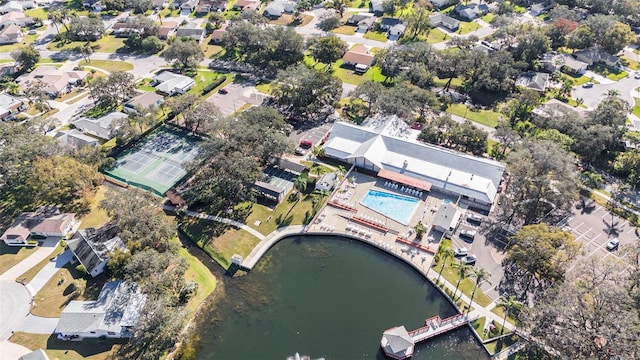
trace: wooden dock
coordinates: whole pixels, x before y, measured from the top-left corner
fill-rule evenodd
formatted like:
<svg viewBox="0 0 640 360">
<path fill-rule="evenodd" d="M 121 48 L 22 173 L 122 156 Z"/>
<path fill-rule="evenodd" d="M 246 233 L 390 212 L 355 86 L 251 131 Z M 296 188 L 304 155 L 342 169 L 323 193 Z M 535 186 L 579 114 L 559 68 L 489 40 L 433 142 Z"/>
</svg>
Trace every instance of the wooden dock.
<svg viewBox="0 0 640 360">
<path fill-rule="evenodd" d="M 470 321 L 467 315 L 459 314 L 442 320 L 439 316 L 432 317 L 425 320 L 425 326 L 412 331 L 408 332 L 414 343 L 418 343 L 452 330 L 467 324 Z"/>
</svg>

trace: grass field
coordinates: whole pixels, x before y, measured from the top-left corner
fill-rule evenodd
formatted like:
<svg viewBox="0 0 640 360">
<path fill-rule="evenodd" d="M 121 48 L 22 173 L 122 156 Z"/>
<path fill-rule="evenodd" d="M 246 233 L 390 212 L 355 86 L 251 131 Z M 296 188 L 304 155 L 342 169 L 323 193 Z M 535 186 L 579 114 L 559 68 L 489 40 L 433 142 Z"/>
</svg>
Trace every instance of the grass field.
<svg viewBox="0 0 640 360">
<path fill-rule="evenodd" d="M 24 280 L 25 284 L 29 283 L 35 276 L 38 272 L 44 268 L 50 261 L 50 259 L 56 256 L 64 251 L 64 249 L 62 246 L 58 245 L 54 251 L 52 252 L 50 256 L 44 259 L 39 263 L 34 266 L 26 272 L 19 276 L 17 279 Z"/>
<path fill-rule="evenodd" d="M 280 226 L 297 225 L 307 224 L 314 217 L 313 204 L 313 195 L 309 194 L 303 194 L 301 200 L 297 202 L 289 202 L 287 199 L 277 206 L 273 211 L 265 205 L 245 203 L 238 206 L 243 207 L 251 206 L 251 214 L 247 217 L 246 222 L 249 226 L 255 229 L 264 235 L 267 235 L 274 231 Z M 260 221 L 261 225 L 255 225 L 256 221 Z M 326 197 L 321 201 L 327 201 Z"/>
<path fill-rule="evenodd" d="M 152 79 L 145 78 L 138 83 L 138 89 L 145 91 L 155 92 L 156 91 L 154 87 L 149 84 L 152 82 Z"/>
<path fill-rule="evenodd" d="M 481 18 L 484 21 L 488 23 L 492 23 L 490 22 L 497 16 L 493 13 L 489 13 L 485 15 Z"/>
<path fill-rule="evenodd" d="M 12 51 L 28 45 L 30 44 L 40 36 L 36 34 L 34 35 L 25 35 L 21 43 L 9 44 L 0 46 L 0 52 L 5 53 L 9 53 Z"/>
<path fill-rule="evenodd" d="M 459 279 L 459 277 L 452 265 L 456 260 L 451 258 L 447 258 L 442 274 L 445 279 L 452 284 L 456 285 Z M 458 294 L 459 296 L 460 291 L 470 298 L 474 288 L 474 282 L 469 278 L 465 278 L 460 283 Z M 474 302 L 481 306 L 488 306 L 492 301 L 488 296 L 483 293 L 481 289 L 477 289 L 473 301 Z M 440 245 L 440 248 L 447 247 L 451 248 L 451 240 L 444 239 Z M 435 271 L 440 272 L 442 263 L 439 261 L 435 263 Z"/>
<path fill-rule="evenodd" d="M 106 360 L 110 358 L 120 346 L 117 341 L 99 341 L 96 339 L 88 339 L 77 342 L 57 340 L 56 335 L 49 335 L 31 334 L 20 332 L 15 332 L 9 340 L 14 343 L 22 345 L 32 350 L 44 349 L 50 359 L 79 360 Z"/>
<path fill-rule="evenodd" d="M 190 280 L 194 281 L 199 285 L 196 293 L 189 301 L 186 306 L 189 313 L 193 313 L 208 296 L 215 290 L 216 284 L 216 279 L 210 271 L 195 257 L 190 254 L 187 249 L 181 248 L 178 253 L 182 257 L 187 259 L 189 266 L 184 275 L 185 280 Z"/>
<path fill-rule="evenodd" d="M 3 240 L 0 244 L 0 274 L 4 273 L 9 269 L 20 262 L 25 259 L 36 251 L 37 247 L 7 246 Z"/>
<path fill-rule="evenodd" d="M 221 74 L 217 72 L 211 71 L 199 70 L 194 78 L 196 85 L 187 92 L 197 96 L 201 96 L 204 88 L 218 78 Z M 231 79 L 232 81 L 233 75 L 231 74 L 226 74 L 227 78 L 227 82 Z M 220 87 L 224 86 L 223 83 Z"/>
<path fill-rule="evenodd" d="M 271 94 L 272 88 L 272 87 L 271 83 L 262 83 L 255 86 L 255 87 L 257 91 L 266 94 Z"/>
<path fill-rule="evenodd" d="M 446 85 L 448 79 L 441 79 L 437 77 L 434 77 L 434 81 L 436 86 L 442 87 Z M 462 86 L 462 80 L 459 78 L 454 78 L 451 83 L 450 87 L 453 88 L 457 88 Z"/>
<path fill-rule="evenodd" d="M 354 35 L 355 33 L 355 28 L 354 26 L 350 26 L 344 25 L 330 31 L 337 34 L 348 35 Z"/>
<path fill-rule="evenodd" d="M 122 61 L 102 60 L 92 60 L 88 63 L 84 60 L 79 63 L 80 66 L 85 66 L 85 65 L 102 69 L 108 72 L 125 71 L 129 71 L 134 69 L 134 65 L 130 63 Z"/>
<path fill-rule="evenodd" d="M 38 18 L 42 20 L 46 20 L 48 15 L 48 10 L 44 8 L 40 7 L 36 7 L 36 8 L 25 10 L 24 13 L 26 16 L 34 18 Z"/>
<path fill-rule="evenodd" d="M 633 114 L 639 117 L 640 117 L 640 98 L 634 98 L 635 102 L 635 106 L 633 108 Z"/>
<path fill-rule="evenodd" d="M 102 52 L 113 53 L 120 48 L 124 47 L 124 38 L 116 38 L 110 35 L 106 35 L 102 37 L 102 38 L 95 42 L 91 42 L 91 46 L 99 45 L 97 52 Z M 46 46 L 48 50 L 57 51 L 74 51 L 77 47 L 82 46 L 86 43 L 82 41 L 74 41 L 65 44 L 60 42 L 52 42 Z"/>
<path fill-rule="evenodd" d="M 470 110 L 463 104 L 458 103 L 450 105 L 447 109 L 446 112 L 463 117 L 469 120 L 480 123 L 487 126 L 492 127 L 496 127 L 499 121 L 499 118 L 504 116 L 503 115 L 494 111 L 490 110 L 484 110 L 474 111 Z"/>
<path fill-rule="evenodd" d="M 293 15 L 287 14 L 283 14 L 281 17 L 275 20 L 271 20 L 270 19 L 269 24 L 273 25 L 290 26 L 304 26 L 306 25 L 313 20 L 313 17 L 309 15 L 305 15 L 300 23 L 293 24 Z"/>
<path fill-rule="evenodd" d="M 366 39 L 374 40 L 377 41 L 384 42 L 388 41 L 386 32 L 367 31 L 363 36 Z"/>
<path fill-rule="evenodd" d="M 485 345 L 487 349 L 491 354 L 495 354 L 512 345 L 516 343 L 520 338 L 516 335 L 507 336 L 487 343 Z M 501 324 L 496 324 L 496 330 L 494 331 L 496 334 L 500 334 L 501 328 Z"/>
<path fill-rule="evenodd" d="M 356 73 L 352 68 L 342 67 L 343 63 L 342 58 L 333 64 L 331 72 L 343 82 L 349 84 L 358 85 L 366 80 L 371 80 L 381 82 L 386 78 L 381 74 L 381 68 L 377 66 L 370 67 L 364 74 Z M 316 63 L 315 59 L 309 56 L 305 56 L 304 61 L 307 66 L 312 67 L 318 70 L 328 70 L 326 64 L 320 63 Z"/>
<path fill-rule="evenodd" d="M 574 86 L 580 86 L 588 82 L 593 82 L 594 84 L 598 83 L 597 81 L 593 80 L 587 76 L 581 75 L 576 76 L 568 74 L 563 74 L 563 78 L 572 80 L 574 82 Z"/>
<path fill-rule="evenodd" d="M 462 35 L 473 32 L 477 30 L 482 27 L 480 25 L 474 22 L 467 22 L 461 21 L 460 24 L 458 31 L 456 31 L 457 34 Z"/>
<path fill-rule="evenodd" d="M 48 317 L 59 317 L 62 311 L 70 301 L 75 300 L 83 301 L 96 300 L 103 286 L 108 280 L 107 276 L 103 274 L 95 278 L 87 279 L 80 273 L 75 270 L 75 265 L 69 263 L 64 267 L 59 269 L 56 273 L 34 297 L 32 305 L 31 313 L 37 316 Z"/>
<path fill-rule="evenodd" d="M 433 44 L 442 42 L 447 40 L 451 38 L 450 36 L 446 34 L 438 28 L 433 28 L 435 29 L 430 30 L 426 39 L 426 40 L 429 44 Z"/>
<path fill-rule="evenodd" d="M 620 80 L 628 75 L 626 72 L 611 68 L 601 65 L 596 65 L 592 66 L 591 70 L 598 74 L 606 77 L 611 80 L 616 81 Z"/>
<path fill-rule="evenodd" d="M 100 202 L 105 199 L 105 194 L 108 188 L 104 184 L 98 188 L 96 193 L 91 202 L 90 209 L 89 213 L 80 218 L 81 222 L 80 229 L 93 228 L 98 228 L 106 224 L 110 219 L 108 215 L 104 209 L 100 208 Z"/>
</svg>

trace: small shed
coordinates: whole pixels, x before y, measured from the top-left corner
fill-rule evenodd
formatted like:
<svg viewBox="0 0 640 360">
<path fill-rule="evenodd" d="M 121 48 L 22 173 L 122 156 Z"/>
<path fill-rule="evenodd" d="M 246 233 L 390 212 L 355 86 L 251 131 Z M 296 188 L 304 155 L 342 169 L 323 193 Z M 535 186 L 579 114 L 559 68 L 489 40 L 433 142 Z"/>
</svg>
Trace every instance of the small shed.
<svg viewBox="0 0 640 360">
<path fill-rule="evenodd" d="M 412 356 L 414 351 L 414 343 L 412 339 L 404 326 L 399 326 L 387 330 L 383 333 L 381 341 L 381 346 L 386 356 L 397 359 L 403 359 Z"/>
<path fill-rule="evenodd" d="M 315 189 L 319 191 L 330 191 L 335 187 L 339 180 L 339 178 L 337 172 L 332 172 L 334 173 L 327 173 L 325 174 L 317 180 L 315 185 Z"/>
<path fill-rule="evenodd" d="M 436 214 L 435 218 L 433 222 L 433 227 L 436 231 L 440 231 L 449 236 L 453 234 L 460 220 L 462 214 L 454 204 L 448 203 L 440 206 Z"/>
</svg>

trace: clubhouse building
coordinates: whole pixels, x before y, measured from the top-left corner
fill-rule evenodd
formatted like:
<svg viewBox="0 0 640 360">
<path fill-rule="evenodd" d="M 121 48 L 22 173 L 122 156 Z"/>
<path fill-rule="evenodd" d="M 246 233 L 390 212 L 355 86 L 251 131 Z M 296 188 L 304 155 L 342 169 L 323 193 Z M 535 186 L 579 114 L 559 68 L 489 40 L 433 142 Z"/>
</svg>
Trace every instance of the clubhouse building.
<svg viewBox="0 0 640 360">
<path fill-rule="evenodd" d="M 377 116 L 366 120 L 362 126 L 346 122 L 336 122 L 324 146 L 325 156 L 345 162 L 375 173 L 380 177 L 418 189 L 435 191 L 457 197 L 459 205 L 486 211 L 490 210 L 498 194 L 505 165 L 493 160 L 474 156 L 432 145 L 422 143 L 417 140 L 418 130 L 413 130 L 401 119 L 395 116 L 385 117 Z"/>
</svg>

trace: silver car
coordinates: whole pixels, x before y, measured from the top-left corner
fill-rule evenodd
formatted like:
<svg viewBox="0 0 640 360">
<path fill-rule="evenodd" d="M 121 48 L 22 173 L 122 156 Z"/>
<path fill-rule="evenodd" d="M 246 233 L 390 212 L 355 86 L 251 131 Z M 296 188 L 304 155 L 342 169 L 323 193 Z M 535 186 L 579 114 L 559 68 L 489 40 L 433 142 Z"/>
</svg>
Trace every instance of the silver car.
<svg viewBox="0 0 640 360">
<path fill-rule="evenodd" d="M 472 239 L 474 238 L 477 233 L 477 231 L 473 230 L 469 230 L 465 229 L 460 231 L 460 236 L 466 237 Z"/>
<path fill-rule="evenodd" d="M 475 264 L 477 259 L 476 255 L 468 255 L 464 257 L 461 260 L 462 263 L 467 265 L 471 265 Z"/>
</svg>

